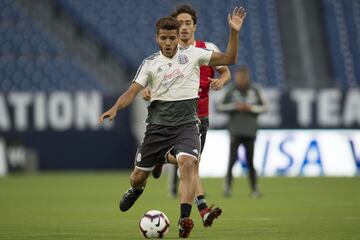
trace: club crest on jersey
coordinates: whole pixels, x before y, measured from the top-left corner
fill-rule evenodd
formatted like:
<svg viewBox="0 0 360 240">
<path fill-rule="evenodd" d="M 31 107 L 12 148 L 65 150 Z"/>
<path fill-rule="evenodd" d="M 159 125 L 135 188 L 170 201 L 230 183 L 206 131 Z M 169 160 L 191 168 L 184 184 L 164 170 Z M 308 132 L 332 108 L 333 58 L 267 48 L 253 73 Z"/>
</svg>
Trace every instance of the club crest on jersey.
<svg viewBox="0 0 360 240">
<path fill-rule="evenodd" d="M 184 54 L 180 54 L 178 57 L 178 60 L 180 64 L 185 64 L 189 62 L 189 58 Z"/>
</svg>

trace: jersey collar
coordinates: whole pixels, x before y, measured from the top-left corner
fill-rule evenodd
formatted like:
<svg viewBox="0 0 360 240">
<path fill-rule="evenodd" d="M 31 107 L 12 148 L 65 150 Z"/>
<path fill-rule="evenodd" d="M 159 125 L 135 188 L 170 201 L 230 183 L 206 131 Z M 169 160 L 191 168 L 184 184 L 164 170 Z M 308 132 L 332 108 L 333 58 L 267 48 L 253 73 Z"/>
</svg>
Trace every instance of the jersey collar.
<svg viewBox="0 0 360 240">
<path fill-rule="evenodd" d="M 163 55 L 160 49 L 159 53 L 160 51 L 160 56 L 165 59 L 170 60 L 172 60 L 176 58 L 180 51 L 179 45 L 178 44 L 177 49 L 175 55 L 171 58 L 169 58 Z"/>
<path fill-rule="evenodd" d="M 184 50 L 187 49 L 192 46 L 195 47 L 196 47 L 196 39 L 193 44 L 189 45 L 188 47 L 184 47 L 179 44 L 178 47 L 180 50 Z"/>
</svg>

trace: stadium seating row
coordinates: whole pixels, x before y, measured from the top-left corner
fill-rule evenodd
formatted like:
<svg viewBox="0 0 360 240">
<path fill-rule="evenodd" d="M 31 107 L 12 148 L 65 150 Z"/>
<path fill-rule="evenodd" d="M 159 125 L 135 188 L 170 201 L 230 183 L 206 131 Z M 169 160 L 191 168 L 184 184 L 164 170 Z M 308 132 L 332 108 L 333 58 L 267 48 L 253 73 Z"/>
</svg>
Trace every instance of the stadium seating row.
<svg viewBox="0 0 360 240">
<path fill-rule="evenodd" d="M 66 52 L 62 42 L 45 30 L 28 16 L 25 10 L 17 2 L 10 0 L 0 0 L 0 91 L 21 90 L 39 90 L 43 91 L 64 90 L 95 90 L 104 91 L 103 87 L 91 70 L 73 54 Z M 109 47 L 117 58 L 124 60 L 130 69 L 136 69 L 143 59 L 158 49 L 154 40 L 154 23 L 159 17 L 168 15 L 180 1 L 158 0 L 155 8 L 152 1 L 132 0 L 107 0 L 105 5 L 104 1 L 91 0 L 56 0 L 57 4 L 67 11 L 72 20 L 98 38 L 104 45 Z M 275 0 L 245 0 L 241 2 L 249 12 L 246 24 L 241 35 L 241 42 L 238 63 L 247 63 L 250 67 L 254 81 L 266 87 L 274 87 L 287 89 L 284 71 L 284 62 L 279 30 L 276 4 Z M 321 0 L 325 25 L 325 31 L 335 84 L 335 86 L 346 88 L 360 85 L 360 59 L 360 2 L 356 0 L 343 1 L 339 0 Z M 235 0 L 225 0 L 220 3 L 216 0 L 192 0 L 188 1 L 198 10 L 198 30 L 195 37 L 216 43 L 222 51 L 226 48 L 227 32 L 227 22 L 226 13 L 230 11 L 232 6 L 240 4 Z"/>
<path fill-rule="evenodd" d="M 152 1 L 130 0 L 121 1 L 107 0 L 105 5 L 103 1 L 66 0 L 57 1 L 76 17 L 77 21 L 100 36 L 118 55 L 127 60 L 130 67 L 135 68 L 141 63 L 142 59 L 157 50 L 154 38 L 154 24 L 159 17 L 169 15 L 176 5 L 183 1 L 176 1 L 158 0 L 155 8 Z M 258 0 L 241 1 L 251 14 L 248 15 L 247 24 L 241 36 L 242 44 L 238 61 L 242 63 L 249 63 L 255 81 L 265 86 L 286 88 L 279 31 L 277 25 L 277 18 L 275 0 L 262 1 Z M 227 41 L 227 13 L 231 11 L 232 7 L 238 5 L 239 1 L 231 0 L 222 1 L 220 5 L 218 0 L 193 0 L 189 1 L 198 11 L 198 30 L 196 34 L 197 38 L 213 42 L 218 45 L 220 49 L 225 50 Z"/>
<path fill-rule="evenodd" d="M 65 52 L 62 43 L 45 31 L 27 15 L 25 11 L 14 1 L 10 0 L 0 0 L 0 91 L 52 91 L 61 90 L 68 91 L 91 90 L 104 91 L 103 86 L 97 81 L 94 73 L 75 56 Z"/>
<path fill-rule="evenodd" d="M 328 44 L 334 77 L 336 85 L 343 88 L 360 86 L 360 9 L 360 2 L 356 0 L 343 1 L 339 0 L 323 0 L 322 2 L 324 19 Z"/>
</svg>

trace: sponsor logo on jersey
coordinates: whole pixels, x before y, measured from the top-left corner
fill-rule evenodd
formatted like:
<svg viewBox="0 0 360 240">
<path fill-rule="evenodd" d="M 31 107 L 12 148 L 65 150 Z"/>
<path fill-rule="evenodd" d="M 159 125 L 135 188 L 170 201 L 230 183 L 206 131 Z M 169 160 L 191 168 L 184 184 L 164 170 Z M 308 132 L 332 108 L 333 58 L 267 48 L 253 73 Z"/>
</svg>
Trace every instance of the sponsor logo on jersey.
<svg viewBox="0 0 360 240">
<path fill-rule="evenodd" d="M 175 69 L 175 70 L 168 74 L 165 74 L 163 81 L 167 81 L 180 77 L 184 77 L 184 76 L 180 69 Z"/>
<path fill-rule="evenodd" d="M 189 57 L 188 59 L 187 55 L 183 54 L 181 54 L 178 56 L 178 60 L 180 64 L 185 64 L 189 62 Z"/>
</svg>

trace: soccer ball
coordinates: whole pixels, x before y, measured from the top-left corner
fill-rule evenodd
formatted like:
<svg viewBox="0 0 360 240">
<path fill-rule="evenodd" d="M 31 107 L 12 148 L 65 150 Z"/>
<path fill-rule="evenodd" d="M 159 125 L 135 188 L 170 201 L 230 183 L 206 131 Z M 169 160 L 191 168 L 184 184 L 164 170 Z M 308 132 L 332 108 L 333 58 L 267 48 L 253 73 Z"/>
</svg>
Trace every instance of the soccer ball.
<svg viewBox="0 0 360 240">
<path fill-rule="evenodd" d="M 168 233 L 170 226 L 170 222 L 166 215 L 162 212 L 158 210 L 150 210 L 143 215 L 140 220 L 139 225 L 140 230 L 145 238 L 162 238 Z"/>
</svg>

